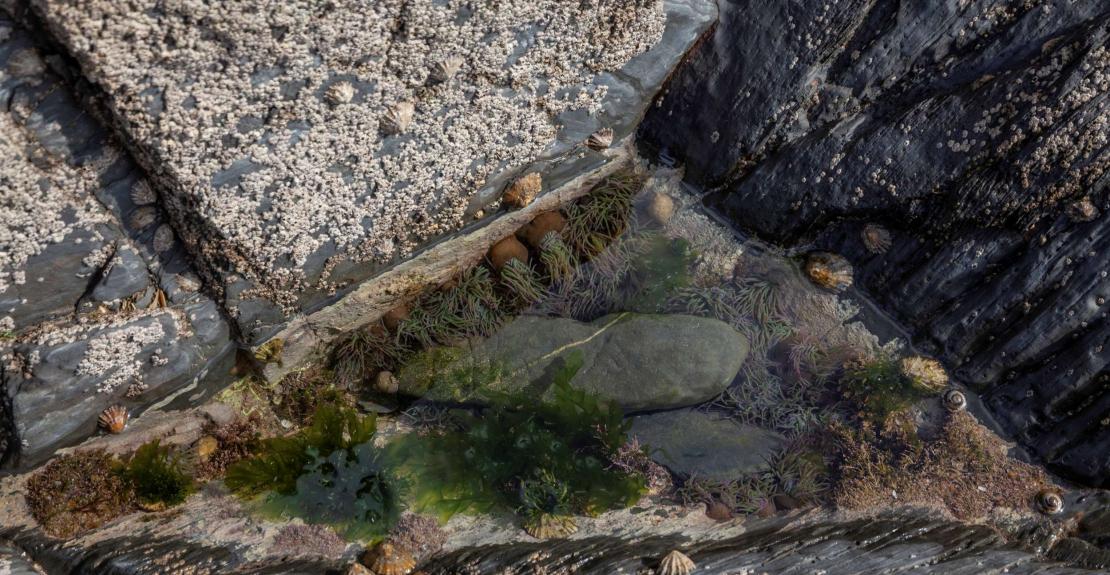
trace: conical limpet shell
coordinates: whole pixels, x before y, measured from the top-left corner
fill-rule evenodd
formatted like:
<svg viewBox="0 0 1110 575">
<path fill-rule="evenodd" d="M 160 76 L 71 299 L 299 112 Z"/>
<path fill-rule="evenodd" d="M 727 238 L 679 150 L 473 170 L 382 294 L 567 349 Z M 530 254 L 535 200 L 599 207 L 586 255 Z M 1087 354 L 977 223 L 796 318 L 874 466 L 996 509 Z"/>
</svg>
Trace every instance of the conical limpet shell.
<svg viewBox="0 0 1110 575">
<path fill-rule="evenodd" d="M 825 288 L 837 291 L 843 291 L 853 284 L 853 269 L 850 263 L 842 256 L 828 252 L 812 252 L 807 257 L 804 268 L 807 275 L 815 284 Z"/>
<path fill-rule="evenodd" d="M 131 227 L 139 230 L 147 228 L 156 222 L 158 218 L 158 213 L 157 209 L 148 205 L 139 207 L 130 214 L 129 221 Z"/>
<path fill-rule="evenodd" d="M 414 569 L 416 562 L 412 555 L 388 542 L 384 542 L 379 544 L 374 548 L 365 552 L 360 561 L 376 575 L 406 575 Z"/>
<path fill-rule="evenodd" d="M 463 58 L 456 56 L 450 56 L 432 65 L 430 77 L 434 82 L 443 83 L 449 82 L 458 72 L 464 63 Z"/>
<path fill-rule="evenodd" d="M 579 529 L 574 518 L 570 516 L 542 513 L 525 521 L 523 527 L 526 533 L 535 538 L 540 539 L 559 538 L 566 537 L 574 533 Z"/>
<path fill-rule="evenodd" d="M 891 247 L 892 241 L 890 232 L 881 226 L 874 224 L 866 224 L 861 232 L 861 238 L 867 250 L 872 253 L 877 254 L 885 253 Z"/>
<path fill-rule="evenodd" d="M 406 131 L 412 122 L 415 112 L 415 107 L 413 103 L 409 102 L 398 102 L 385 111 L 381 119 L 380 124 L 381 128 L 385 133 L 393 135 L 402 133 Z"/>
<path fill-rule="evenodd" d="M 1066 207 L 1065 211 L 1068 217 L 1072 220 L 1080 223 L 1089 222 L 1095 219 L 1099 216 L 1099 210 L 1089 198 L 1084 197 L 1071 203 Z"/>
<path fill-rule="evenodd" d="M 655 571 L 656 575 L 688 575 L 697 567 L 691 559 L 681 552 L 677 550 L 673 550 L 664 557 Z"/>
<path fill-rule="evenodd" d="M 612 144 L 614 140 L 614 131 L 610 128 L 602 128 L 589 136 L 586 141 L 586 146 L 591 149 L 598 151 L 609 148 Z"/>
<path fill-rule="evenodd" d="M 340 81 L 332 84 L 325 92 L 324 97 L 327 102 L 333 106 L 349 103 L 353 100 L 356 92 L 355 88 L 350 82 L 344 81 Z"/>
<path fill-rule="evenodd" d="M 135 181 L 130 190 L 130 196 L 133 202 L 139 206 L 154 204 L 157 198 L 153 189 L 146 180 L 141 179 Z"/>
<path fill-rule="evenodd" d="M 129 419 L 129 414 L 126 408 L 121 405 L 113 405 L 104 410 L 98 417 L 98 425 L 103 429 L 110 433 L 115 434 L 121 433 L 125 429 Z"/>
</svg>

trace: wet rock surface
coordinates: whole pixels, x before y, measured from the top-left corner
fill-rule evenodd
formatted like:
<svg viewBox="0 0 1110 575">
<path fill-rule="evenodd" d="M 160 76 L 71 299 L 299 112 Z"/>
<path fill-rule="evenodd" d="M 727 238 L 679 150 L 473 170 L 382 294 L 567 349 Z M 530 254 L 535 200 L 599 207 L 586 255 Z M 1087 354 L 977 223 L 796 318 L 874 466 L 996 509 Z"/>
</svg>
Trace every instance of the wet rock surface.
<svg viewBox="0 0 1110 575">
<path fill-rule="evenodd" d="M 31 35 L 10 19 L 0 16 L 0 149 L 6 159 L 0 179 L 3 190 L 0 211 L 4 219 L 0 277 L 0 308 L 3 399 L 0 403 L 0 446 L 4 462 L 28 465 L 44 460 L 57 448 L 93 433 L 101 410 L 117 402 L 137 411 L 199 381 L 207 367 L 231 349 L 229 330 L 214 301 L 200 291 L 200 285 L 139 170 L 83 108 L 47 62 L 57 59 L 37 48 Z"/>
<path fill-rule="evenodd" d="M 1104 1 L 989 2 L 933 4 L 850 1 L 833 4 L 721 2 L 721 21 L 676 74 L 640 128 L 640 141 L 685 164 L 688 180 L 712 190 L 706 202 L 746 230 L 787 246 L 812 247 L 845 255 L 855 267 L 855 283 L 902 321 L 917 328 L 921 341 L 955 367 L 955 375 L 980 391 L 995 417 L 1029 449 L 1056 470 L 1083 483 L 1106 486 L 1110 474 L 1110 387 L 1107 308 L 1110 261 L 1107 221 L 1110 107 L 1110 15 Z"/>
<path fill-rule="evenodd" d="M 554 168 L 580 158 L 586 165 L 603 160 L 604 154 L 578 147 L 597 128 L 612 127 L 625 137 L 670 66 L 652 70 L 655 59 L 635 60 L 662 39 L 667 15 L 660 0 L 604 0 L 584 9 L 556 0 L 481 10 L 465 5 L 432 2 L 330 3 L 243 0 L 214 10 L 187 3 L 144 2 L 129 4 L 40 0 L 27 3 L 79 63 L 81 72 L 103 95 L 104 106 L 133 152 L 164 193 L 176 228 L 213 290 L 222 299 L 247 343 L 258 346 L 298 313 L 315 311 L 339 293 L 467 225 L 482 208 L 494 207 L 505 185 L 535 163 Z"/>
<path fill-rule="evenodd" d="M 715 319 L 678 315 L 614 314 L 588 323 L 562 318 L 523 316 L 512 321 L 492 337 L 477 344 L 471 356 L 461 361 L 496 362 L 513 376 L 506 379 L 512 390 L 544 395 L 560 370 L 580 358 L 582 364 L 570 382 L 572 386 L 591 391 L 616 402 L 627 412 L 677 408 L 702 403 L 716 397 L 733 381 L 747 354 L 748 345 L 745 338 L 728 325 Z"/>
<path fill-rule="evenodd" d="M 733 420 L 699 410 L 676 410 L 632 417 L 630 434 L 649 450 L 653 459 L 680 476 L 727 482 L 743 476 L 765 470 L 773 456 L 785 446 L 786 440 L 780 435 L 757 427 L 739 424 Z"/>
</svg>

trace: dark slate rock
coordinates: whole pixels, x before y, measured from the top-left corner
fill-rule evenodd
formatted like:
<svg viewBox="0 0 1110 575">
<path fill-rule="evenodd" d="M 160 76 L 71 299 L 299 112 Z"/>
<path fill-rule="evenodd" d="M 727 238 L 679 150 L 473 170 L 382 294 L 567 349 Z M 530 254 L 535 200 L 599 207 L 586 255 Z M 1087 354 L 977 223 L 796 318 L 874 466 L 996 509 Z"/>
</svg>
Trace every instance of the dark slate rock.
<svg viewBox="0 0 1110 575">
<path fill-rule="evenodd" d="M 1013 3 L 946 4 L 851 0 L 835 4 L 723 2 L 720 24 L 690 56 L 640 126 L 641 143 L 685 163 L 688 180 L 714 189 L 707 202 L 746 231 L 788 246 L 811 246 L 845 255 L 855 265 L 857 285 L 921 336 L 921 345 L 944 358 L 957 377 L 979 390 L 996 417 L 1028 449 L 1068 477 L 1093 485 L 1110 485 L 1110 362 L 1108 309 L 1110 257 L 1110 149 L 1107 145 L 1110 14 L 1104 1 Z M 867 223 L 882 224 L 892 235 L 889 250 L 868 251 L 860 235 Z M 1072 207 L 1086 198 L 1093 210 Z"/>
<path fill-rule="evenodd" d="M 692 476 L 715 481 L 729 481 L 767 469 L 769 460 L 784 447 L 786 440 L 779 434 L 756 427 L 737 423 L 733 420 L 699 410 L 675 410 L 632 417 L 631 435 L 651 451 L 653 459 L 677 474 L 686 477 Z"/>
</svg>

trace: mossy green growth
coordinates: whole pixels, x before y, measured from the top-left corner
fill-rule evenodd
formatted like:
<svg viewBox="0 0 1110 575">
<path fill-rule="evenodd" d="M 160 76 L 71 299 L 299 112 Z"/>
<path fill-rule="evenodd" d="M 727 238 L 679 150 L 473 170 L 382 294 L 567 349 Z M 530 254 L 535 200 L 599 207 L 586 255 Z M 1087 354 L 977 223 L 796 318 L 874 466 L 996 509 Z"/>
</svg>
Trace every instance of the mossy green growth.
<svg viewBox="0 0 1110 575">
<path fill-rule="evenodd" d="M 842 394 L 859 408 L 859 414 L 863 419 L 879 424 L 885 421 L 892 415 L 909 407 L 915 402 L 928 396 L 903 374 L 896 359 L 887 356 L 868 361 L 856 362 L 846 366 L 840 381 Z"/>
<path fill-rule="evenodd" d="M 460 414 L 453 429 L 427 437 L 413 434 L 395 440 L 389 447 L 389 454 L 412 485 L 413 503 L 419 511 L 437 513 L 443 520 L 457 513 L 476 513 L 511 509 L 526 518 L 539 514 L 593 514 L 634 504 L 646 489 L 642 478 L 612 468 L 609 457 L 626 442 L 627 425 L 618 406 L 602 402 L 596 395 L 572 387 L 569 382 L 582 364 L 581 354 L 572 354 L 555 376 L 549 401 L 523 394 L 493 393 L 487 395 L 490 406 L 479 414 Z"/>
<path fill-rule="evenodd" d="M 402 513 L 399 483 L 380 463 L 377 450 L 371 443 L 377 427 L 374 415 L 360 416 L 355 410 L 325 404 L 316 410 L 311 425 L 292 436 L 271 438 L 263 441 L 256 456 L 236 463 L 228 469 L 225 483 L 235 494 L 252 499 L 263 514 L 276 517 L 295 515 L 310 523 L 326 523 L 348 537 L 374 540 L 385 536 Z"/>
<path fill-rule="evenodd" d="M 168 507 L 180 504 L 195 490 L 195 483 L 182 464 L 179 456 L 169 446 L 164 446 L 156 439 L 139 447 L 126 465 L 123 474 L 133 485 L 136 497 L 142 503 L 149 505 L 163 505 Z"/>
<path fill-rule="evenodd" d="M 689 286 L 690 282 L 689 269 L 695 257 L 687 241 L 681 238 L 672 239 L 660 234 L 645 235 L 645 244 L 640 254 L 634 262 L 634 266 L 627 280 L 630 284 L 628 292 L 633 294 L 626 306 L 628 310 L 643 313 L 656 313 L 662 311 L 669 298 L 680 290 Z"/>
<path fill-rule="evenodd" d="M 495 361 L 471 357 L 464 349 L 453 347 L 433 347 L 420 352 L 398 374 L 399 390 L 402 394 L 434 401 L 462 403 L 477 399 L 483 399 L 487 393 L 500 391 L 509 375 L 503 365 Z"/>
</svg>

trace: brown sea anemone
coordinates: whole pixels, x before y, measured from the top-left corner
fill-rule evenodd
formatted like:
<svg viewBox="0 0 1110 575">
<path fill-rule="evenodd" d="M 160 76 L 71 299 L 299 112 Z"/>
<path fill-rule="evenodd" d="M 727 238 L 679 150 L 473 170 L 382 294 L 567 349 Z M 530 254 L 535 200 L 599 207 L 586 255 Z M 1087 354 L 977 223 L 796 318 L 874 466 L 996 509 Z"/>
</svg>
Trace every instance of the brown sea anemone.
<svg viewBox="0 0 1110 575">
<path fill-rule="evenodd" d="M 375 390 L 384 394 L 392 395 L 397 393 L 399 388 L 399 384 L 397 379 L 391 371 L 380 371 L 375 378 Z"/>
<path fill-rule="evenodd" d="M 842 256 L 827 252 L 813 252 L 808 254 L 805 262 L 804 269 L 808 277 L 818 286 L 835 291 L 844 291 L 853 284 L 853 269 L 850 263 Z"/>
<path fill-rule="evenodd" d="M 98 418 L 98 425 L 109 433 L 116 434 L 123 432 L 127 425 L 129 420 L 129 414 L 127 409 L 121 405 L 113 405 L 102 411 Z"/>
<path fill-rule="evenodd" d="M 376 575 L 406 575 L 414 569 L 416 562 L 412 555 L 387 541 L 379 544 L 363 553 L 360 561 Z"/>
<path fill-rule="evenodd" d="M 914 386 L 923 391 L 936 394 L 948 384 L 948 376 L 940 362 L 934 359 L 917 356 L 902 358 L 900 365 L 901 373 L 912 382 Z"/>
<path fill-rule="evenodd" d="M 505 204 L 511 207 L 518 208 L 522 208 L 530 204 L 539 196 L 542 189 L 542 176 L 537 172 L 533 172 L 516 179 L 506 190 L 502 199 Z"/>
<path fill-rule="evenodd" d="M 541 513 L 526 520 L 523 525 L 524 531 L 531 536 L 538 539 L 563 538 L 575 533 L 578 529 L 575 519 L 570 516 Z"/>
<path fill-rule="evenodd" d="M 882 254 L 889 250 L 892 244 L 892 240 L 890 232 L 880 225 L 874 224 L 866 224 L 861 231 L 861 238 L 864 245 L 869 252 L 876 254 Z"/>
<path fill-rule="evenodd" d="M 492 266 L 497 270 L 501 270 L 510 261 L 516 260 L 526 264 L 528 260 L 528 249 L 514 236 L 509 236 L 494 244 L 490 249 L 488 253 L 488 257 Z"/>
<path fill-rule="evenodd" d="M 560 232 L 566 227 L 566 219 L 557 211 L 551 211 L 540 214 L 531 221 L 520 228 L 517 233 L 517 236 L 534 249 L 540 249 L 542 240 L 547 233 L 552 232 Z"/>
<path fill-rule="evenodd" d="M 391 331 L 395 331 L 401 322 L 409 318 L 411 313 L 411 309 L 408 303 L 401 303 L 386 313 L 382 318 L 382 322 L 385 327 Z"/>
</svg>

